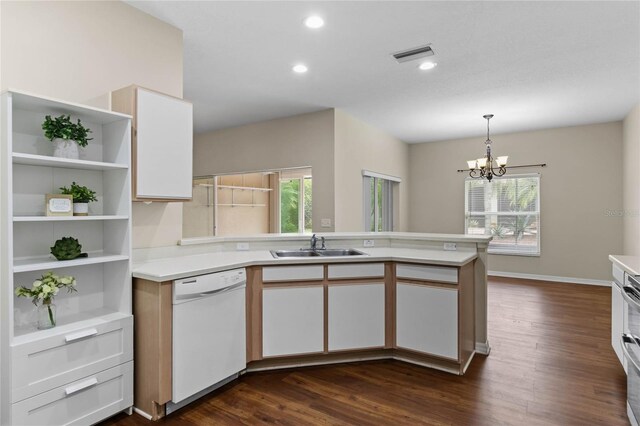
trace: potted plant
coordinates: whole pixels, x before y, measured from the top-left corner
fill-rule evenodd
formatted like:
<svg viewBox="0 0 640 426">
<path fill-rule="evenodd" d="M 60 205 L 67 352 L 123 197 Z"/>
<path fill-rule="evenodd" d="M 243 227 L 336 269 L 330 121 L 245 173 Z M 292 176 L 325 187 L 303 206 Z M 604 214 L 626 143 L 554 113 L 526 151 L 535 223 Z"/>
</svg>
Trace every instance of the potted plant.
<svg viewBox="0 0 640 426">
<path fill-rule="evenodd" d="M 31 288 L 23 286 L 16 288 L 15 293 L 17 297 L 31 297 L 34 304 L 37 308 L 37 325 L 39 329 L 47 329 L 56 326 L 56 306 L 52 302 L 54 298 L 58 293 L 61 288 L 66 288 L 69 293 L 76 291 L 76 279 L 71 276 L 60 276 L 56 275 L 51 272 L 47 272 L 40 278 L 34 281 Z"/>
<path fill-rule="evenodd" d="M 82 147 L 86 147 L 92 138 L 88 138 L 88 134 L 92 132 L 90 129 L 83 126 L 79 118 L 76 124 L 72 122 L 69 115 L 63 115 L 53 118 L 49 115 L 46 116 L 42 126 L 44 132 L 44 136 L 54 144 L 54 151 L 53 156 L 74 159 L 79 159 L 79 153 L 78 146 Z"/>
<path fill-rule="evenodd" d="M 51 253 L 57 260 L 71 260 L 75 259 L 79 257 L 88 257 L 88 253 L 82 253 L 82 246 L 76 238 L 70 237 L 63 237 L 55 242 L 54 246 L 50 247 Z"/>
<path fill-rule="evenodd" d="M 62 194 L 68 195 L 72 195 L 73 199 L 73 212 L 74 216 L 88 216 L 88 203 L 91 202 L 97 201 L 96 192 L 87 187 L 76 184 L 76 182 L 72 182 L 71 186 L 68 188 L 64 186 L 59 188 Z"/>
</svg>

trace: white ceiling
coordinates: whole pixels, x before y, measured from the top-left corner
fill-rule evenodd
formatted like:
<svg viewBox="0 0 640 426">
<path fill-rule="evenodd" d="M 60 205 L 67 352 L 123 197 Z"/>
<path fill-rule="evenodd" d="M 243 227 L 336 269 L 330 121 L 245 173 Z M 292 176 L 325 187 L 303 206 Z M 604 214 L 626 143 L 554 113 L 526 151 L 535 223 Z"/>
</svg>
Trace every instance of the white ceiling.
<svg viewBox="0 0 640 426">
<path fill-rule="evenodd" d="M 492 134 L 621 120 L 640 99 L 640 2 L 568 2 L 518 1 L 514 2 L 400 1 L 355 2 L 129 1 L 134 6 L 184 31 L 184 97 L 194 103 L 195 133 L 336 107 L 407 142 L 423 142 L 482 135 L 486 125 L 482 115 L 493 112 Z M 389 54 L 431 42 L 438 65 L 433 71 L 418 71 L 418 62 L 396 63 Z M 327 23 L 321 30 L 308 30 L 303 24 L 304 18 L 313 13 L 321 15 Z M 291 66 L 302 61 L 310 68 L 306 75 L 294 75 Z"/>
</svg>

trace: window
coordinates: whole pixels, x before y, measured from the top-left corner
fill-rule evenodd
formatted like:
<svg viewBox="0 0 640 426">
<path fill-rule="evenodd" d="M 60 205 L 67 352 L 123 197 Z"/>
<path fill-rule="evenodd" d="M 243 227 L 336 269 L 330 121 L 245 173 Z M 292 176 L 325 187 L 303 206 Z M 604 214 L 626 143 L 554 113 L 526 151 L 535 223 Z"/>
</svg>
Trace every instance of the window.
<svg viewBox="0 0 640 426">
<path fill-rule="evenodd" d="M 465 233 L 473 235 L 493 235 L 493 239 L 489 245 L 488 252 L 493 254 L 540 255 L 540 198 L 539 194 L 540 176 L 536 175 L 519 175 L 499 178 L 495 178 L 491 183 L 485 180 L 467 178 L 465 182 Z"/>
<path fill-rule="evenodd" d="M 398 185 L 401 181 L 399 178 L 363 170 L 363 178 L 364 186 L 363 190 L 364 198 L 364 230 L 368 232 L 377 232 L 392 231 L 394 224 L 394 211 L 396 207 L 394 200 L 394 187 Z"/>
<path fill-rule="evenodd" d="M 312 179 L 310 169 L 301 169 L 281 172 L 280 183 L 280 233 L 312 233 Z"/>
</svg>

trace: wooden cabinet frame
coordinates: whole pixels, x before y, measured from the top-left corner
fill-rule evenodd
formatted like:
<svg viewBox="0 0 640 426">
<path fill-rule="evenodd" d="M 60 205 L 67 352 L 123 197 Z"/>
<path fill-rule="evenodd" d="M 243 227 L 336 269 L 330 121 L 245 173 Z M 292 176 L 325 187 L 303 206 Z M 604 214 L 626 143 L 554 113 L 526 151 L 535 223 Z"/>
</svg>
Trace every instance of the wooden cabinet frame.
<svg viewBox="0 0 640 426">
<path fill-rule="evenodd" d="M 404 279 L 400 281 L 426 286 L 456 288 L 458 292 L 458 360 L 453 360 L 424 353 L 398 348 L 396 340 L 396 262 L 384 262 L 384 276 L 328 280 L 328 264 L 323 265 L 324 276 L 322 280 L 302 281 L 279 281 L 263 282 L 263 266 L 247 266 L 246 307 L 247 371 L 291 367 L 323 363 L 345 362 L 370 359 L 392 358 L 463 375 L 475 353 L 475 308 L 474 261 L 458 268 L 458 283 L 441 283 L 432 281 Z M 135 278 L 134 283 L 135 349 L 136 353 L 135 376 L 135 408 L 149 414 L 154 421 L 165 415 L 165 404 L 171 400 L 171 352 L 172 282 L 154 282 Z M 321 286 L 324 290 L 324 349 L 322 353 L 271 357 L 263 357 L 263 314 L 262 301 L 264 288 L 310 287 Z M 385 283 L 385 333 L 384 346 L 350 350 L 328 351 L 328 286 L 367 284 Z"/>
</svg>

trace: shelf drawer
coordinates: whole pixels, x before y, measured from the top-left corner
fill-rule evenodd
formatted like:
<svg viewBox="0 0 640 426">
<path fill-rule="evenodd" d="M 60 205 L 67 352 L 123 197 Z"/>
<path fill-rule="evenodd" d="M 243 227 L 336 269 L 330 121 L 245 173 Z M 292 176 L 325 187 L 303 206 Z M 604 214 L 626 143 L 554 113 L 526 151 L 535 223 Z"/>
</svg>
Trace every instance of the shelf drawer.
<svg viewBox="0 0 640 426">
<path fill-rule="evenodd" d="M 323 265 L 305 265 L 303 266 L 287 266 L 265 267 L 263 269 L 263 282 L 294 281 L 306 281 L 323 280 L 324 276 L 324 269 Z"/>
<path fill-rule="evenodd" d="M 385 274 L 384 263 L 361 263 L 357 264 L 330 264 L 328 267 L 328 279 L 332 280 L 337 279 L 372 278 L 383 278 Z"/>
<path fill-rule="evenodd" d="M 69 331 L 45 338 L 25 343 L 12 347 L 12 402 L 16 402 L 51 389 L 118 365 L 133 360 L 133 316 L 107 322 L 91 327 Z"/>
<path fill-rule="evenodd" d="M 86 425 L 93 424 L 107 417 L 117 413 L 133 405 L 133 362 L 129 362 L 95 374 L 87 376 L 22 401 L 12 404 L 12 415 L 11 424 L 28 426 L 33 425 Z"/>
<path fill-rule="evenodd" d="M 458 270 L 454 267 L 433 266 L 425 265 L 420 265 L 398 264 L 396 268 L 396 277 L 399 278 L 412 279 L 436 282 L 440 282 L 456 284 L 458 283 Z"/>
</svg>

